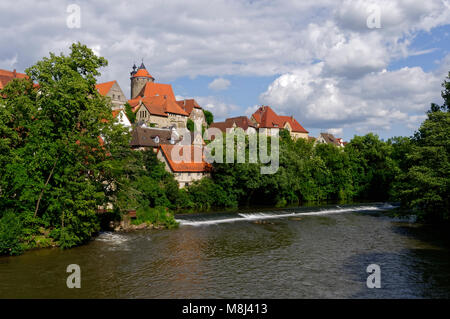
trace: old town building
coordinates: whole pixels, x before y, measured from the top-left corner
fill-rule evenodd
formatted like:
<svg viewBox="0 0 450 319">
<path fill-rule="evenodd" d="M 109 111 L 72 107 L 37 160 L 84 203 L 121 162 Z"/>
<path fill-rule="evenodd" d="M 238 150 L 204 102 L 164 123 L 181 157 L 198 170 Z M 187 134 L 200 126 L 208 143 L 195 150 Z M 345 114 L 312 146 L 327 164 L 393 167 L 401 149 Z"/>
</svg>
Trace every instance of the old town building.
<svg viewBox="0 0 450 319">
<path fill-rule="evenodd" d="M 294 139 L 303 138 L 308 139 L 308 133 L 297 121 L 293 116 L 282 116 L 278 115 L 274 112 L 270 106 L 260 106 L 257 111 L 253 113 L 250 119 L 254 125 L 258 128 L 260 133 L 264 133 L 268 135 L 272 135 L 281 129 L 285 129 L 289 131 L 292 138 Z"/>
</svg>

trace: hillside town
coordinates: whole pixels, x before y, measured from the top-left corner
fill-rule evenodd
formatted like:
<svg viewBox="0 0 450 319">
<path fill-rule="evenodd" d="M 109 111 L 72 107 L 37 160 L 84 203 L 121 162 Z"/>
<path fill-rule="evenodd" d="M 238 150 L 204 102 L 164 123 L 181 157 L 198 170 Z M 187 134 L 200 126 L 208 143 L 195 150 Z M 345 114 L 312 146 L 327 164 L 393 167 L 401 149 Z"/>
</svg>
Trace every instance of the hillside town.
<svg viewBox="0 0 450 319">
<path fill-rule="evenodd" d="M 346 143 L 340 138 L 336 138 L 330 133 L 321 133 L 317 138 L 310 136 L 308 131 L 292 116 L 279 115 L 270 106 L 264 105 L 260 106 L 250 117 L 242 116 L 227 118 L 223 121 L 207 124 L 203 108 L 195 99 L 187 99 L 177 100 L 171 84 L 160 83 L 151 75 L 142 61 L 140 66 L 133 65 L 130 75 L 130 89 L 131 95 L 128 100 L 126 95 L 116 80 L 96 84 L 97 92 L 105 97 L 109 98 L 113 117 L 117 119 L 117 123 L 129 128 L 131 132 L 130 147 L 135 150 L 152 150 L 157 154 L 157 158 L 164 163 L 167 171 L 173 174 L 181 188 L 210 174 L 211 166 L 204 159 L 199 163 L 194 161 L 179 163 L 172 158 L 172 150 L 174 145 L 189 144 L 183 146 L 192 148 L 191 154 L 195 154 L 193 149 L 202 147 L 205 143 L 201 134 L 191 134 L 187 144 L 183 138 L 183 133 L 188 126 L 188 121 L 192 121 L 196 128 L 216 128 L 225 133 L 232 133 L 236 128 L 240 128 L 247 134 L 253 134 L 258 133 L 271 136 L 283 128 L 288 131 L 293 140 L 301 138 L 317 143 L 323 143 L 332 144 L 338 147 L 344 147 Z M 11 80 L 26 78 L 26 74 L 14 71 L 0 70 L 0 90 Z M 130 107 L 135 117 L 133 121 L 127 116 L 126 106 Z"/>
</svg>

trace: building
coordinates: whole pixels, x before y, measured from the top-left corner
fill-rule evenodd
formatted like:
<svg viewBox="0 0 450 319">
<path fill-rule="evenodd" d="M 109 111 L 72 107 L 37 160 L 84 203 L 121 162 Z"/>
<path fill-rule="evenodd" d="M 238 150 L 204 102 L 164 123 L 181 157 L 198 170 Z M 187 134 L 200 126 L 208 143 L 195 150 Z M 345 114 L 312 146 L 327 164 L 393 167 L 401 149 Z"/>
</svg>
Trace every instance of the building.
<svg viewBox="0 0 450 319">
<path fill-rule="evenodd" d="M 177 128 L 186 128 L 188 113 L 180 107 L 175 98 L 172 88 L 170 84 L 165 84 L 155 83 L 154 77 L 150 75 L 143 63 L 136 71 L 136 66 L 133 66 L 133 70 L 130 74 L 131 86 L 131 98 L 128 102 L 136 114 L 136 121 L 143 122 L 153 127 L 169 127 L 174 126 Z"/>
<path fill-rule="evenodd" d="M 175 145 L 180 142 L 181 138 L 180 137 L 174 128 L 172 129 L 150 128 L 137 126 L 133 130 L 131 134 L 131 140 L 130 145 L 132 149 L 139 150 L 145 150 L 152 149 L 156 152 L 161 144 Z"/>
<path fill-rule="evenodd" d="M 196 99 L 186 99 L 182 100 L 176 102 L 183 110 L 189 114 L 189 118 L 195 123 L 199 131 L 201 127 L 206 126 L 206 122 L 205 115 L 204 115 L 202 107 L 194 100 Z"/>
<path fill-rule="evenodd" d="M 334 145 L 338 147 L 344 147 L 346 143 L 344 142 L 342 138 L 337 138 L 333 136 L 335 135 L 328 133 L 320 133 L 315 143 L 323 143 L 330 144 Z"/>
<path fill-rule="evenodd" d="M 167 171 L 173 174 L 178 183 L 180 188 L 187 186 L 193 182 L 201 179 L 210 175 L 211 165 L 204 160 L 203 153 L 203 146 L 185 145 L 175 145 L 161 144 L 158 149 L 157 156 L 165 165 Z M 187 160 L 182 160 L 183 158 L 187 158 Z"/>
<path fill-rule="evenodd" d="M 211 123 L 210 128 L 217 128 L 221 130 L 221 131 L 225 133 L 229 132 L 233 132 L 235 128 L 242 128 L 245 133 L 249 134 L 256 133 L 256 128 L 257 126 L 245 116 L 240 116 L 238 117 L 228 118 L 223 122 L 219 122 Z"/>
<path fill-rule="evenodd" d="M 3 89 L 6 85 L 9 82 L 14 79 L 21 79 L 29 77 L 26 74 L 17 72 L 15 68 L 13 71 L 11 71 L 0 69 L 0 89 Z"/>
<path fill-rule="evenodd" d="M 123 125 L 124 127 L 131 128 L 132 124 L 128 118 L 126 114 L 124 109 L 116 109 L 112 111 L 113 118 L 117 118 L 119 124 Z"/>
<path fill-rule="evenodd" d="M 293 139 L 302 138 L 308 139 L 308 133 L 297 121 L 293 116 L 280 116 L 275 113 L 270 106 L 261 106 L 256 112 L 251 115 L 250 121 L 261 131 L 268 135 L 272 135 L 276 133 L 279 129 L 285 129 L 289 131 L 291 136 Z"/>
<path fill-rule="evenodd" d="M 96 88 L 99 93 L 103 96 L 109 97 L 111 100 L 111 106 L 113 110 L 120 109 L 124 108 L 124 105 L 127 101 L 126 97 L 122 90 L 118 84 L 117 81 L 111 81 L 107 82 L 96 84 Z"/>
</svg>

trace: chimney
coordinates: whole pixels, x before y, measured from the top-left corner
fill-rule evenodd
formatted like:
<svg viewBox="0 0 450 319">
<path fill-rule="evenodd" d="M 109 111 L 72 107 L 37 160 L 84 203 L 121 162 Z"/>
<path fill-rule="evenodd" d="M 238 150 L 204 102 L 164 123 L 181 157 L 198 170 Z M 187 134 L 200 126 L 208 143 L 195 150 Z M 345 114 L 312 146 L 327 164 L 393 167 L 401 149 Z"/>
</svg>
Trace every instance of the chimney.
<svg viewBox="0 0 450 319">
<path fill-rule="evenodd" d="M 17 75 L 16 74 L 16 69 L 14 69 L 13 72 L 13 76 L 15 79 Z"/>
</svg>

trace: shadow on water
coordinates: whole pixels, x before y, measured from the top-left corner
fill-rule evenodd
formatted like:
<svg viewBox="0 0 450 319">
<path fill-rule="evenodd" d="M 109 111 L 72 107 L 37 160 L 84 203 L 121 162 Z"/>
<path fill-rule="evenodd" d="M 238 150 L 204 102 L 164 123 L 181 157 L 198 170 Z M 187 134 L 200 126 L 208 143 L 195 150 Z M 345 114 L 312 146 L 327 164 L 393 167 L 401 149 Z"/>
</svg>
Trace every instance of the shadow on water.
<svg viewBox="0 0 450 319">
<path fill-rule="evenodd" d="M 361 283 L 361 288 L 349 297 L 354 298 L 450 298 L 450 278 L 448 274 L 450 267 L 450 238 L 447 229 L 434 225 L 425 225 L 402 222 L 392 222 L 391 230 L 396 234 L 400 235 L 409 243 L 408 248 L 393 252 L 385 252 L 363 253 L 352 256 L 346 260 L 343 266 L 343 270 L 352 281 Z M 366 267 L 371 264 L 376 264 L 380 266 L 381 272 L 381 288 L 368 289 L 366 285 L 366 280 L 369 275 L 366 271 Z"/>
</svg>

